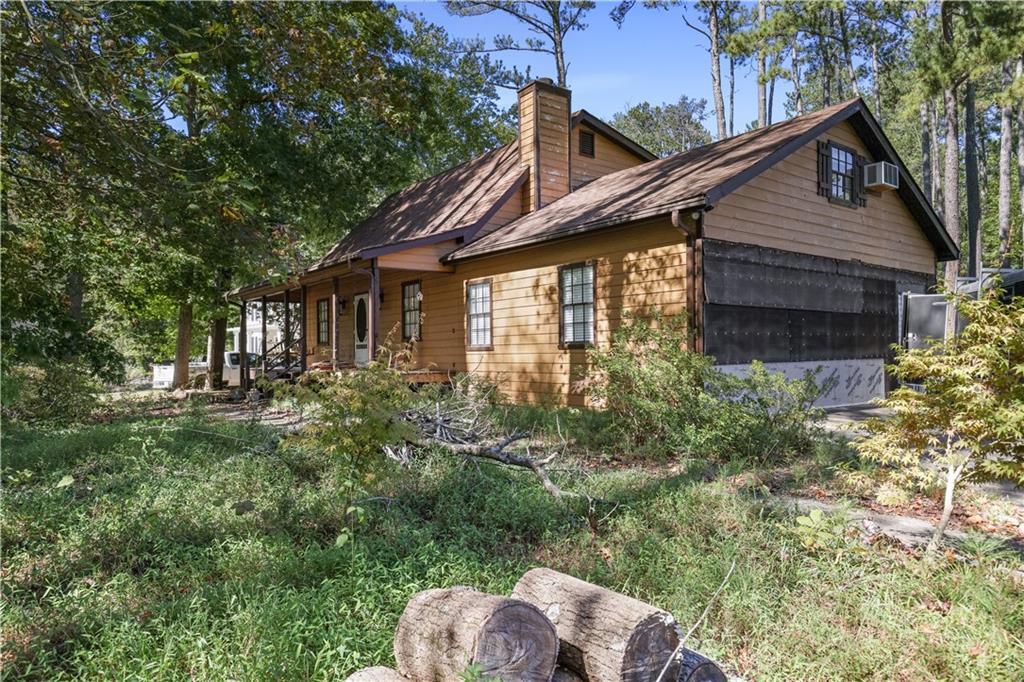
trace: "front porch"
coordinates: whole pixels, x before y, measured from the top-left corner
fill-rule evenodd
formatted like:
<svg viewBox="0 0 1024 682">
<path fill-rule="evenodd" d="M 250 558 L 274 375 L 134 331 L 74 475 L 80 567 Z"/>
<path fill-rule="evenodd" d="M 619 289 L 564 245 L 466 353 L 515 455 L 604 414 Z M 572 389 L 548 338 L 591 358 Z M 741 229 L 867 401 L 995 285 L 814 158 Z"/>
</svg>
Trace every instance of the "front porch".
<svg viewBox="0 0 1024 682">
<path fill-rule="evenodd" d="M 383 341 L 393 345 L 410 339 L 403 333 L 401 299 L 406 285 L 437 272 L 450 272 L 452 268 L 440 264 L 436 257 L 411 259 L 384 256 L 336 264 L 308 271 L 279 283 L 263 282 L 232 293 L 239 310 L 239 327 L 240 384 L 244 391 L 251 388 L 255 379 L 262 376 L 274 380 L 293 381 L 306 372 L 329 372 L 362 367 L 378 356 Z M 259 320 L 262 338 L 266 339 L 267 326 L 276 322 L 280 329 L 280 342 L 265 344 L 254 354 L 247 346 L 247 327 L 254 318 Z M 416 367 L 403 373 L 411 384 L 449 381 L 450 370 L 431 367 Z M 382 304 L 389 302 L 389 317 L 396 317 L 396 329 L 382 329 Z M 250 315 L 254 308 L 258 309 L 259 316 Z M 385 279 L 389 290 L 384 292 Z"/>
</svg>

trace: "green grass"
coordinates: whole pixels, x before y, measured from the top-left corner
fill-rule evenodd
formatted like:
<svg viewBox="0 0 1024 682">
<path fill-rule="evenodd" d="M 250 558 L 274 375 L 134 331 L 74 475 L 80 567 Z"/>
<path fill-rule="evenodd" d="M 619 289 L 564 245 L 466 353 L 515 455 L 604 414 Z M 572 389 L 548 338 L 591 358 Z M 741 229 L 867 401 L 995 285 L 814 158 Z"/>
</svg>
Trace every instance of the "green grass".
<svg viewBox="0 0 1024 682">
<path fill-rule="evenodd" d="M 392 631 L 409 596 L 425 588 L 461 584 L 506 594 L 527 567 L 546 564 L 670 609 L 684 624 L 695 620 L 734 558 L 738 568 L 698 635 L 697 647 L 753 680 L 927 679 L 1012 680 L 1024 679 L 1024 588 L 1009 577 L 1006 563 L 931 564 L 894 550 L 814 554 L 802 548 L 792 520 L 697 473 L 657 479 L 636 470 L 595 474 L 587 483 L 595 493 L 622 503 L 597 537 L 524 474 L 437 459 L 406 473 L 384 472 L 367 486 L 393 500 L 366 502 L 367 520 L 349 545 L 334 546 L 344 518 L 343 477 L 333 464 L 314 455 L 278 450 L 272 432 L 254 425 L 209 422 L 193 416 L 170 420 L 124 422 L 59 431 L 19 431 L 5 435 L 3 456 L 3 677 L 9 679 L 340 679 L 360 666 L 391 663 Z"/>
</svg>

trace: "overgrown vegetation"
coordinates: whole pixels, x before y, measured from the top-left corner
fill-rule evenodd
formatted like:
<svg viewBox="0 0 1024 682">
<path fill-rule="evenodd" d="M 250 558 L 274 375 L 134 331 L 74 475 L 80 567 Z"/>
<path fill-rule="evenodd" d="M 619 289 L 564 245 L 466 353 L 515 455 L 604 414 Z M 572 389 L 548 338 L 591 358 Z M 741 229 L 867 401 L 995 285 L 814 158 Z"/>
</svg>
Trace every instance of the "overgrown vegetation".
<svg viewBox="0 0 1024 682">
<path fill-rule="evenodd" d="M 461 584 L 506 594 L 524 569 L 547 564 L 671 609 L 683 623 L 693 621 L 733 557 L 738 564 L 728 589 L 697 634 L 700 647 L 749 679 L 1019 679 L 1024 673 L 1024 588 L 1008 574 L 1006 560 L 928 565 L 884 546 L 848 551 L 859 541 L 839 533 L 806 550 L 794 519 L 704 476 L 705 464 L 695 460 L 667 479 L 636 471 L 594 473 L 586 482 L 592 492 L 621 505 L 596 534 L 524 473 L 448 457 L 421 458 L 404 471 L 382 460 L 365 486 L 365 521 L 351 541 L 338 548 L 336 538 L 349 521 L 346 461 L 318 448 L 281 447 L 276 433 L 256 424 L 210 421 L 197 415 L 54 430 L 20 430 L 5 441 L 3 514 L 4 676 L 9 679 L 188 678 L 211 680 L 338 679 L 362 665 L 391 662 L 391 634 L 408 597 L 422 588 Z M 560 481 L 576 476 L 567 461 Z"/>
<path fill-rule="evenodd" d="M 890 371 L 901 381 L 922 385 L 923 391 L 901 386 L 880 403 L 892 410 L 891 418 L 873 420 L 867 424 L 873 434 L 857 444 L 862 456 L 897 469 L 927 473 L 938 469 L 945 481 L 943 514 L 929 547 L 937 547 L 952 513 L 957 485 L 964 479 L 1003 478 L 1024 486 L 1024 298 L 1003 301 L 997 287 L 978 298 L 954 297 L 957 306 L 967 325 L 959 335 L 947 341 L 916 350 L 899 349 Z"/>
<path fill-rule="evenodd" d="M 790 380 L 754 361 L 745 377 L 732 376 L 714 368 L 712 357 L 686 350 L 688 340 L 684 320 L 665 318 L 655 313 L 651 318 L 629 318 L 614 334 L 610 347 L 593 350 L 590 355 L 594 370 L 589 380 L 596 399 L 609 412 L 611 438 L 640 453 L 691 454 L 727 459 L 736 458 L 760 462 L 779 461 L 808 451 L 813 442 L 814 424 L 823 414 L 812 405 L 822 391 L 809 376 L 802 380 Z"/>
</svg>

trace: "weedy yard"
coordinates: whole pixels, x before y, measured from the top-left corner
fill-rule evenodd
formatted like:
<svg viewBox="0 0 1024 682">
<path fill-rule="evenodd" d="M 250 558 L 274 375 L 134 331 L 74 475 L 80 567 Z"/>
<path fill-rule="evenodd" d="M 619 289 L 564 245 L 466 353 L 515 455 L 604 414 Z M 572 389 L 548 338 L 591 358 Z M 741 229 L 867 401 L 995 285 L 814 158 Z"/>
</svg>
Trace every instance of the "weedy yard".
<svg viewBox="0 0 1024 682">
<path fill-rule="evenodd" d="M 596 528 L 543 490 L 530 474 L 438 453 L 421 457 L 408 468 L 378 466 L 360 482 L 362 523 L 347 537 L 351 483 L 341 460 L 314 449 L 280 447 L 278 434 L 261 424 L 216 420 L 196 411 L 176 417 L 133 419 L 64 428 L 20 427 L 5 434 L 3 470 L 3 678 L 8 679 L 201 679 L 206 680 L 339 679 L 363 665 L 391 663 L 391 637 L 401 610 L 414 592 L 431 587 L 461 584 L 505 594 L 527 568 L 545 564 L 665 607 L 684 623 L 695 621 L 734 558 L 737 569 L 696 636 L 699 648 L 749 680 L 1018 680 L 1024 678 L 1024 586 L 1011 575 L 1012 562 L 995 556 L 973 562 L 927 561 L 885 544 L 865 548 L 835 527 L 835 541 L 807 550 L 795 519 L 748 493 L 737 492 L 700 460 L 682 460 L 666 469 L 586 469 L 570 458 L 553 474 L 569 487 L 585 476 L 587 489 L 620 506 Z"/>
</svg>

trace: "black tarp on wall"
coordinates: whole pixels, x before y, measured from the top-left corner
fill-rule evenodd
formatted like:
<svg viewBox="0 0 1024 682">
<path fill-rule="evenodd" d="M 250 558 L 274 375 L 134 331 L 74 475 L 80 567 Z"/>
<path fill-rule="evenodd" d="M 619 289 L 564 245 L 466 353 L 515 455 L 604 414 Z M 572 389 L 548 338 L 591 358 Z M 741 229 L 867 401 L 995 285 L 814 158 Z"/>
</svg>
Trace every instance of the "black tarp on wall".
<svg viewBox="0 0 1024 682">
<path fill-rule="evenodd" d="M 933 283 L 934 278 L 924 274 L 762 247 L 704 239 L 703 243 L 704 309 L 704 351 L 721 364 L 743 364 L 755 359 L 767 362 L 787 362 L 889 357 L 888 347 L 899 340 L 898 319 L 899 292 L 924 293 Z"/>
</svg>

